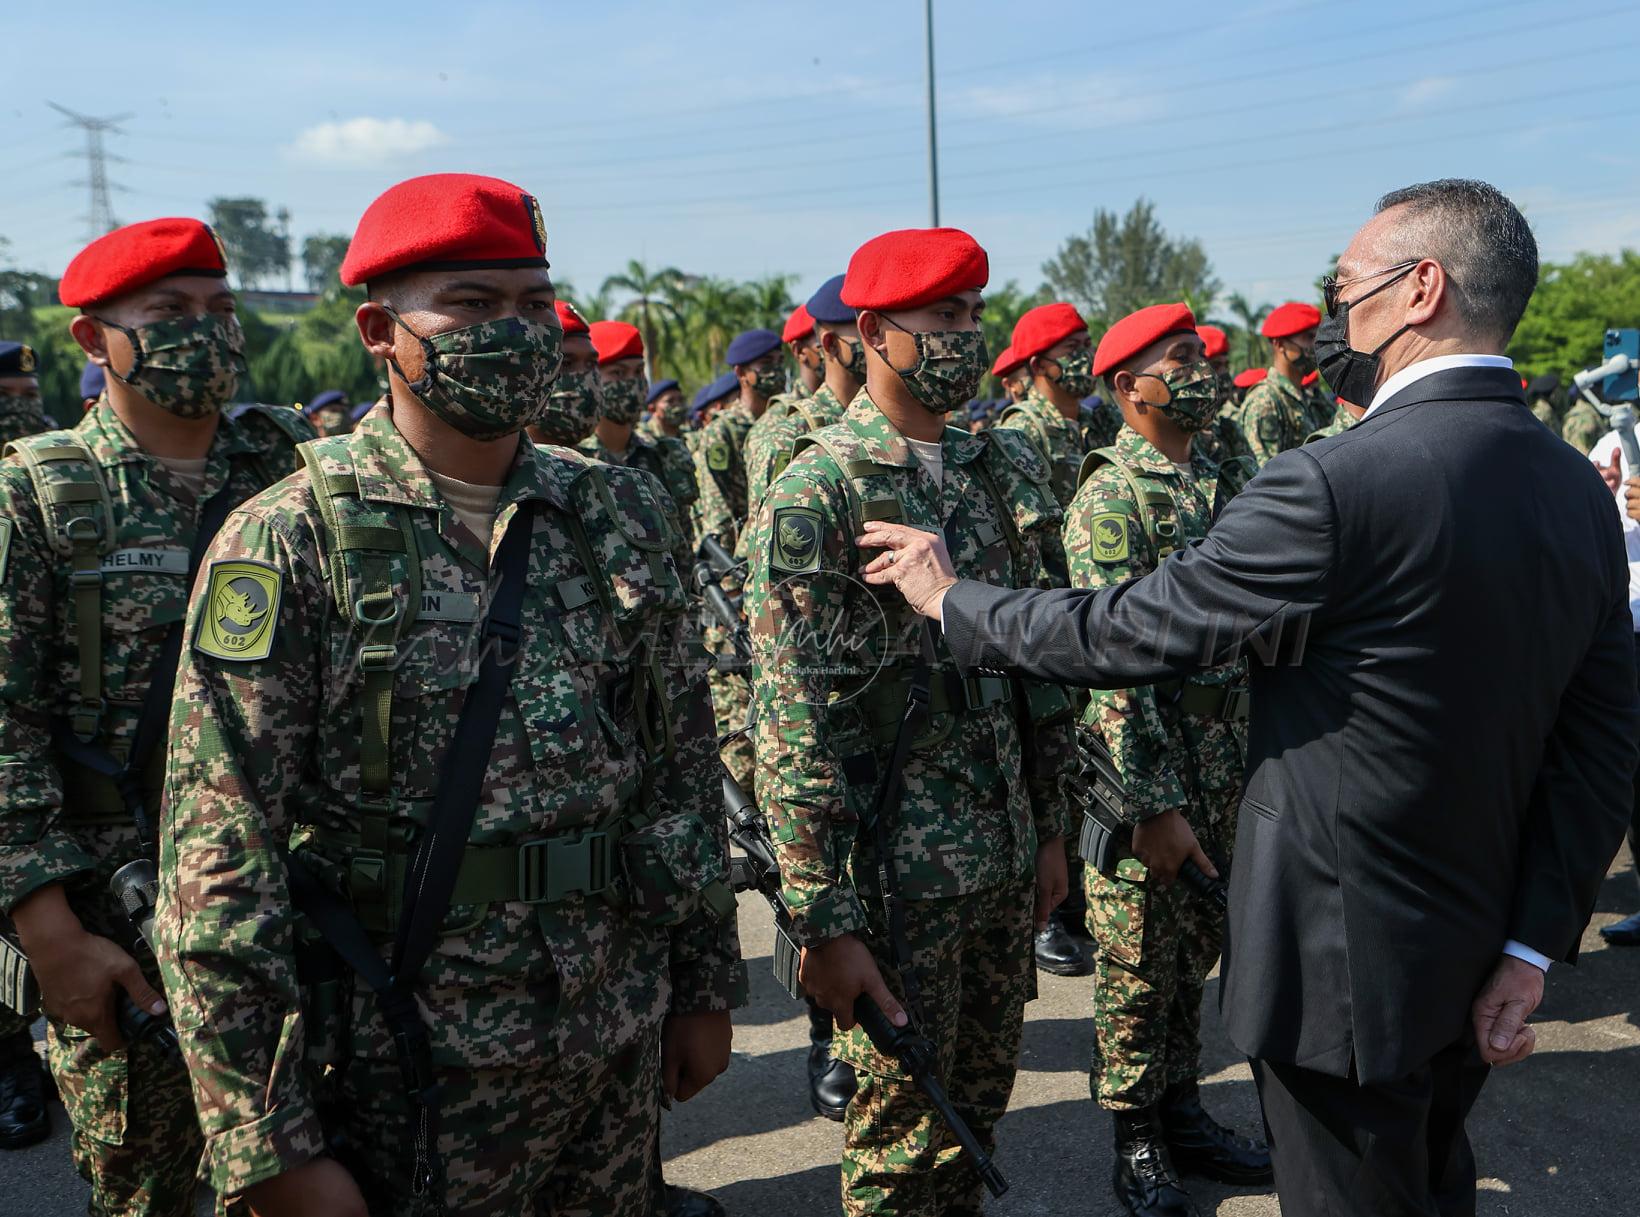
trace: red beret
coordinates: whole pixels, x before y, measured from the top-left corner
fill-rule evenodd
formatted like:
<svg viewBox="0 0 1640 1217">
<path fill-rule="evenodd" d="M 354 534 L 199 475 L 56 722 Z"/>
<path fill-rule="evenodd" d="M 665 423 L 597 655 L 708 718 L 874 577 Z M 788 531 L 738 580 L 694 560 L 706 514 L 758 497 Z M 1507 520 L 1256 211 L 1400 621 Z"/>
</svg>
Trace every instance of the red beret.
<svg viewBox="0 0 1640 1217">
<path fill-rule="evenodd" d="M 1203 342 L 1205 357 L 1210 360 L 1228 353 L 1229 345 L 1226 333 L 1219 327 L 1207 324 L 1197 325 L 1197 331 Z"/>
<path fill-rule="evenodd" d="M 1238 388 L 1249 388 L 1265 380 L 1268 375 L 1268 369 L 1263 367 L 1247 368 L 1233 378 L 1233 384 Z"/>
<path fill-rule="evenodd" d="M 1301 380 L 1301 387 L 1308 387 L 1318 382 L 1319 378 L 1319 371 L 1313 371 L 1306 375 Z"/>
<path fill-rule="evenodd" d="M 1002 350 L 995 360 L 991 369 L 991 374 L 999 378 L 1005 377 L 1021 366 L 1024 361 L 1016 354 L 1014 347 L 1010 344 Z"/>
<path fill-rule="evenodd" d="M 199 220 L 184 218 L 164 218 L 124 226 L 97 239 L 78 254 L 67 267 L 59 283 L 59 299 L 64 306 L 82 307 L 136 290 L 169 275 L 185 273 L 223 277 L 226 273 L 225 252 L 213 229 Z"/>
<path fill-rule="evenodd" d="M 988 281 L 988 255 L 968 233 L 952 228 L 894 230 L 867 241 L 851 256 L 840 295 L 844 304 L 855 309 L 887 310 L 916 308 L 966 291 L 983 289 Z"/>
<path fill-rule="evenodd" d="M 589 328 L 589 334 L 598 356 L 598 361 L 601 365 L 628 358 L 642 358 L 644 351 L 642 336 L 637 327 L 626 322 L 606 320 L 592 323 Z"/>
<path fill-rule="evenodd" d="M 435 174 L 414 178 L 391 187 L 370 204 L 359 223 L 341 267 L 340 278 L 348 286 L 364 284 L 391 272 L 409 269 L 444 270 L 471 268 L 546 267 L 546 231 L 537 201 L 521 188 L 499 179 L 471 174 Z"/>
<path fill-rule="evenodd" d="M 1183 303 L 1153 305 L 1134 312 L 1119 320 L 1108 329 L 1096 348 L 1092 371 L 1096 375 L 1102 375 L 1167 335 L 1183 331 L 1195 332 L 1196 324 L 1191 310 Z"/>
<path fill-rule="evenodd" d="M 1012 332 L 1011 346 L 1022 362 L 1043 353 L 1064 339 L 1087 330 L 1087 323 L 1072 305 L 1060 302 L 1043 305 L 1030 309 L 1020 317 Z"/>
<path fill-rule="evenodd" d="M 781 341 L 787 343 L 795 343 L 813 334 L 815 329 L 815 324 L 805 305 L 800 303 L 787 319 L 781 334 Z"/>
<path fill-rule="evenodd" d="M 1319 326 L 1321 319 L 1320 311 L 1312 304 L 1290 301 L 1274 309 L 1261 326 L 1263 336 L 1274 339 L 1289 337 Z"/>
<path fill-rule="evenodd" d="M 563 299 L 558 299 L 555 303 L 555 309 L 565 336 L 589 333 L 589 327 L 584 317 L 574 305 Z"/>
</svg>

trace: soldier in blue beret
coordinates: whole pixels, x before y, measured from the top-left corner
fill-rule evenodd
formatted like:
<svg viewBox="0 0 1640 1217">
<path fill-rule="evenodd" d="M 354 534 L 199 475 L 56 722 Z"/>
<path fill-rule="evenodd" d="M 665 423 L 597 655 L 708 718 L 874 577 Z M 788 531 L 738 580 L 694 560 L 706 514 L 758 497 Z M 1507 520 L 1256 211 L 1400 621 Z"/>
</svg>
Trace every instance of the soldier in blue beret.
<svg viewBox="0 0 1640 1217">
<path fill-rule="evenodd" d="M 0 341 L 0 446 L 14 439 L 48 430 L 51 425 L 45 417 L 39 382 L 37 356 L 32 348 L 19 342 Z"/>
<path fill-rule="evenodd" d="M 303 412 L 313 424 L 321 437 L 349 433 L 352 429 L 351 409 L 345 393 L 338 389 L 329 389 L 318 394 L 303 408 Z"/>
<path fill-rule="evenodd" d="M 652 438 L 681 438 L 689 413 L 682 391 L 677 381 L 672 379 L 663 379 L 652 383 L 646 397 L 647 413 L 639 429 Z"/>
<path fill-rule="evenodd" d="M 79 391 L 84 410 L 90 410 L 102 396 L 106 387 L 106 376 L 100 365 L 87 361 L 80 376 Z"/>
</svg>

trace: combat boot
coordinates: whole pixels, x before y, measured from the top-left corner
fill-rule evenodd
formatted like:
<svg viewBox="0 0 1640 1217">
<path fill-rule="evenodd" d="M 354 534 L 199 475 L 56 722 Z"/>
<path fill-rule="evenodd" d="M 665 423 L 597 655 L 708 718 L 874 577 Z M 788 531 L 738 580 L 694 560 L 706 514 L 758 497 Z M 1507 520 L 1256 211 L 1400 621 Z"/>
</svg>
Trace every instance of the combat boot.
<svg viewBox="0 0 1640 1217">
<path fill-rule="evenodd" d="M 31 1032 L 25 1028 L 0 1041 L 0 1149 L 18 1149 L 44 1141 L 50 1132 L 46 1095 L 46 1078 L 43 1065 L 33 1047 Z"/>
<path fill-rule="evenodd" d="M 664 1189 L 665 1217 L 727 1217 L 725 1207 L 714 1196 L 683 1187 L 667 1184 Z"/>
<path fill-rule="evenodd" d="M 1214 1120 L 1201 1105 L 1197 1083 L 1193 1080 L 1171 1086 L 1164 1093 L 1159 1108 L 1161 1126 L 1174 1163 L 1182 1173 L 1238 1186 L 1250 1186 L 1272 1183 L 1273 1173 L 1270 1151 L 1262 1141 L 1237 1135 Z"/>
<path fill-rule="evenodd" d="M 1113 1184 L 1117 1198 L 1132 1217 L 1201 1217 L 1200 1211 L 1182 1185 L 1172 1162 L 1153 1109 L 1113 1112 L 1115 1131 L 1115 1161 Z"/>
<path fill-rule="evenodd" d="M 1044 971 L 1059 976 L 1081 976 L 1090 974 L 1093 968 L 1079 944 L 1069 935 L 1057 912 L 1049 915 L 1047 927 L 1035 936 L 1034 949 L 1036 967 Z"/>
<path fill-rule="evenodd" d="M 812 1106 L 819 1115 L 834 1121 L 843 1121 L 848 1104 L 857 1090 L 857 1079 L 853 1067 L 832 1055 L 830 1035 L 823 1038 L 812 1036 L 808 1057 L 809 1088 Z"/>
</svg>

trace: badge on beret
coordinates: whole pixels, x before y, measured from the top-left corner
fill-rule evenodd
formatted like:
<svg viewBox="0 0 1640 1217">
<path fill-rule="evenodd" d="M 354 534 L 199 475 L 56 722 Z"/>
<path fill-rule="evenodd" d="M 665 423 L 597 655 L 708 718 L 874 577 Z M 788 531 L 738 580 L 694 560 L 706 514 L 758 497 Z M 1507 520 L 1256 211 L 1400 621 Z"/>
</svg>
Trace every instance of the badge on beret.
<svg viewBox="0 0 1640 1217">
<path fill-rule="evenodd" d="M 547 235 L 543 215 L 535 197 L 525 194 L 523 199 L 532 222 L 537 247 L 542 254 L 546 253 Z"/>
<path fill-rule="evenodd" d="M 706 457 L 708 468 L 712 471 L 721 473 L 729 468 L 730 456 L 728 445 L 724 442 L 718 441 L 707 446 Z"/>
<path fill-rule="evenodd" d="M 1103 563 L 1116 563 L 1124 561 L 1129 557 L 1129 543 L 1126 518 L 1122 513 L 1109 512 L 1096 515 L 1092 520 L 1092 534 L 1093 556 L 1095 561 Z"/>
<path fill-rule="evenodd" d="M 271 652 L 282 586 L 280 571 L 263 562 L 245 560 L 215 562 L 210 567 L 205 604 L 197 624 L 194 647 L 199 652 L 225 661 L 254 661 L 266 659 Z"/>
<path fill-rule="evenodd" d="M 202 225 L 215 244 L 224 267 L 228 264 L 228 254 L 223 240 L 214 228 L 209 225 Z"/>
<path fill-rule="evenodd" d="M 0 583 L 4 583 L 8 566 L 9 550 L 14 530 L 14 525 L 12 519 L 0 517 Z"/>
<path fill-rule="evenodd" d="M 772 523 L 773 532 L 771 554 L 771 568 L 788 574 L 807 574 L 819 571 L 822 545 L 822 517 L 818 511 L 804 507 L 782 507 L 775 510 Z"/>
<path fill-rule="evenodd" d="M 22 345 L 19 354 L 19 369 L 21 373 L 26 374 L 34 372 L 36 365 L 36 356 L 32 348 L 26 345 Z"/>
</svg>

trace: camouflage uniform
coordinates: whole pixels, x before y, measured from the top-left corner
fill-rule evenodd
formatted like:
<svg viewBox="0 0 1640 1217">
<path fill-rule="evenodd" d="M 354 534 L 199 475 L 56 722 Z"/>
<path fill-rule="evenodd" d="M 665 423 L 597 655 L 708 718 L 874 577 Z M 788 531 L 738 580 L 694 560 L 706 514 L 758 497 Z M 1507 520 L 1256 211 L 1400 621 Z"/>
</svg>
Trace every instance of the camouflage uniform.
<svg viewBox="0 0 1640 1217">
<path fill-rule="evenodd" d="M 1357 419 L 1346 407 L 1335 403 L 1334 414 L 1326 425 L 1313 431 L 1303 441 L 1307 443 L 1339 434 L 1353 426 Z"/>
<path fill-rule="evenodd" d="M 1599 440 L 1611 429 L 1609 421 L 1589 402 L 1579 396 L 1565 413 L 1561 430 L 1562 439 L 1587 455 Z"/>
<path fill-rule="evenodd" d="M 1067 506 L 1075 492 L 1081 462 L 1089 448 L 1090 431 L 1096 430 L 1097 418 L 1090 409 L 1081 408 L 1077 422 L 1068 421 L 1033 385 L 1023 400 L 1003 408 L 994 428 L 1021 432 L 1049 468 L 1051 492 L 1062 511 Z M 1044 538 L 1044 559 L 1053 587 L 1068 587 L 1068 574 L 1065 554 L 1057 536 Z"/>
<path fill-rule="evenodd" d="M 798 938 L 808 946 L 848 933 L 864 935 L 893 989 L 904 991 L 890 956 L 877 888 L 875 835 L 860 828 L 892 749 L 923 627 L 892 591 L 880 595 L 856 579 L 864 558 L 854 543 L 862 516 L 942 530 L 959 574 L 1016 586 L 1046 586 L 1042 543 L 1060 519 L 1045 463 L 1011 430 L 975 435 L 947 426 L 943 440 L 943 477 L 937 487 L 900 434 L 862 391 L 839 423 L 798 441 L 798 452 L 759 505 L 748 578 L 747 613 L 757 652 L 757 749 L 760 785 Z M 936 640 L 930 718 L 905 763 L 903 792 L 885 827 L 907 909 L 907 940 L 925 1031 L 937 1045 L 950 1097 L 988 1146 L 1013 1084 L 1024 1004 L 1035 994 L 1030 895 L 1037 843 L 1065 833 L 1072 719 L 1058 687 L 961 674 Z M 919 1095 L 858 1029 L 839 1038 L 838 1055 L 858 1070 L 861 1088 L 847 1111 L 843 1170 L 845 1212 L 919 1214 L 979 1211 L 979 1185 Z"/>
<path fill-rule="evenodd" d="M 653 438 L 635 428 L 626 452 L 615 453 L 604 447 L 595 433 L 580 442 L 576 449 L 591 458 L 607 463 L 641 469 L 658 479 L 670 498 L 668 508 L 672 523 L 687 550 L 692 552 L 695 546 L 694 525 L 694 506 L 698 496 L 693 458 L 687 446 L 680 440 L 665 436 Z"/>
<path fill-rule="evenodd" d="M 1096 407 L 1085 402 L 1080 407 L 1078 424 L 1082 433 L 1084 451 L 1091 451 L 1111 444 L 1123 425 L 1123 419 L 1119 410 L 1108 402 L 1101 401 Z"/>
<path fill-rule="evenodd" d="M 1331 413 L 1319 415 L 1311 396 L 1272 367 L 1265 379 L 1249 389 L 1242 406 L 1238 422 L 1252 454 L 1261 466 L 1278 453 L 1299 446 L 1307 435 L 1325 424 Z"/>
<path fill-rule="evenodd" d="M 1548 396 L 1540 396 L 1531 402 L 1531 410 L 1536 417 L 1558 435 L 1562 433 L 1564 417 L 1560 408 Z"/>
<path fill-rule="evenodd" d="M 0 394 L 0 448 L 11 441 L 51 429 L 54 425 L 45 415 L 37 399 L 23 400 Z"/>
<path fill-rule="evenodd" d="M 69 556 L 55 550 L 34 484 L 20 454 L 0 464 L 0 781 L 0 907 L 8 909 L 45 884 L 63 882 L 73 910 L 88 930 L 131 946 L 127 920 L 107 889 L 114 870 L 153 851 L 143 843 L 113 784 L 63 755 L 53 741 L 53 726 L 72 729 L 82 704 L 80 614 L 99 607 L 101 625 L 86 635 L 101 639 L 100 717 L 91 725 L 97 742 L 122 761 L 133 740 L 150 677 L 169 629 L 185 615 L 188 556 L 203 504 L 223 489 L 238 503 L 291 470 L 289 441 L 279 451 L 261 447 L 247 426 L 223 416 L 209 450 L 202 493 L 197 500 L 159 460 L 144 451 L 104 398 L 72 432 L 52 432 L 24 441 L 54 480 L 72 475 L 50 454 L 75 436 L 87 446 L 109 496 L 114 538 L 89 560 L 102 573 L 94 601 L 78 602 Z M 49 1029 L 48 1058 L 74 1129 L 73 1150 L 79 1172 L 92 1184 L 91 1213 L 193 1214 L 195 1177 L 202 1145 L 184 1070 L 147 1041 L 110 1055 L 83 1031 L 54 1020 Z M 158 816 L 161 766 L 157 759 L 148 768 L 145 801 L 150 818 Z M 313 434 L 298 412 L 281 410 L 296 436 Z M 151 984 L 159 985 L 158 969 L 138 951 Z"/>
<path fill-rule="evenodd" d="M 1085 867 L 1089 929 L 1100 946 L 1096 967 L 1094 1056 L 1089 1086 L 1100 1105 L 1117 1110 L 1141 1110 L 1158 1102 L 1166 1086 L 1196 1080 L 1202 986 L 1219 953 L 1224 919 L 1214 906 L 1180 882 L 1160 892 L 1149 885 L 1143 863 L 1128 857 L 1112 878 Z M 1207 854 L 1228 861 L 1244 759 L 1240 717 L 1246 716 L 1245 665 L 1239 661 L 1178 682 L 1140 688 L 1094 691 L 1080 727 L 1103 738 L 1127 787 L 1129 806 L 1138 820 L 1175 808 L 1186 816 Z M 1165 554 L 1202 538 L 1218 510 L 1245 480 L 1244 470 L 1223 471 L 1193 447 L 1188 478 L 1145 439 L 1126 427 L 1108 453 L 1114 459 L 1090 469 L 1068 513 L 1063 534 L 1074 586 L 1101 588 L 1155 571 Z M 1139 503 L 1148 500 L 1157 523 L 1170 514 L 1178 535 L 1164 544 Z"/>
<path fill-rule="evenodd" d="M 444 935 L 419 977 L 415 992 L 443 1096 L 439 1154 L 451 1214 L 517 1212 L 652 1214 L 659 1099 L 655 1038 L 666 1014 L 729 1009 L 745 1001 L 746 975 L 720 883 L 727 860 L 710 718 L 698 658 L 683 651 L 684 588 L 668 553 L 676 542 L 649 476 L 521 442 L 487 543 L 463 526 L 381 404 L 349 436 L 319 441 L 311 450 L 325 481 L 305 470 L 235 512 L 219 537 L 190 612 L 190 645 L 179 674 L 161 851 L 160 950 L 206 1140 L 205 1176 L 227 1197 L 314 1157 L 338 1134 L 359 1151 L 377 1212 L 407 1213 L 409 1130 L 392 1039 L 367 986 L 345 973 L 339 985 L 311 983 L 314 931 L 291 905 L 282 850 L 296 850 L 321 883 L 344 895 L 387 952 L 405 867 L 426 817 L 479 655 L 474 639 L 496 549 L 523 501 L 535 504 L 517 669 L 512 675 Z M 342 616 L 328 581 L 372 597 L 371 552 L 338 547 L 325 510 L 359 534 L 358 520 L 387 517 L 359 539 L 399 531 L 398 634 L 383 662 L 381 642 Z M 202 648 L 218 629 L 219 598 L 250 579 L 270 589 L 248 617 L 265 621 L 261 655 L 224 660 Z M 404 612 L 411 568 L 419 571 L 420 608 Z M 374 670 L 388 673 L 387 691 L 367 694 Z"/>
<path fill-rule="evenodd" d="M 782 472 L 792 453 L 792 446 L 799 436 L 817 431 L 840 420 L 846 407 L 826 384 L 822 384 L 813 397 L 792 402 L 790 410 L 767 429 L 754 428 L 748 436 L 745 455 L 747 475 L 749 512 L 754 512 L 771 482 Z M 746 556 L 744 539 L 740 548 L 741 556 Z"/>
<path fill-rule="evenodd" d="M 739 537 L 749 510 L 745 442 L 756 422 L 743 402 L 738 401 L 721 411 L 704 427 L 694 452 L 698 498 L 696 508 L 696 537 L 715 535 L 726 551 L 736 553 Z M 737 673 L 714 670 L 708 676 L 719 738 L 745 726 L 750 702 L 747 678 Z M 732 775 L 750 795 L 754 791 L 754 761 L 751 741 L 742 735 L 723 748 L 723 760 Z M 733 655 L 728 632 L 712 617 L 703 618 L 703 635 L 708 652 L 713 655 Z M 732 577 L 723 580 L 724 591 L 732 597 L 740 593 L 739 581 Z"/>
</svg>

